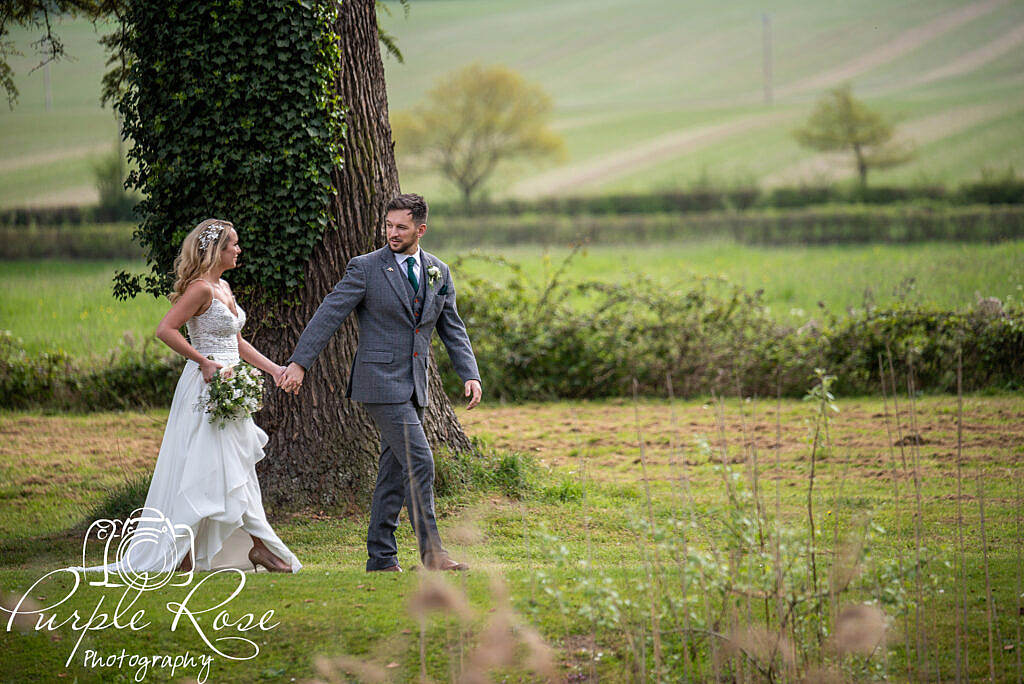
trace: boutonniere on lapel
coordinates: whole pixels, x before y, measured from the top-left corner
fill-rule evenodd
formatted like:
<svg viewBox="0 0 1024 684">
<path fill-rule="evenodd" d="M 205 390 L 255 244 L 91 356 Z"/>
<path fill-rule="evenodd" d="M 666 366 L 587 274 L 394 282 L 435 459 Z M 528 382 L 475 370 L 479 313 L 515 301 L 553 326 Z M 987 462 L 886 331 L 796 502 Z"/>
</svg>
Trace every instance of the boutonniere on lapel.
<svg viewBox="0 0 1024 684">
<path fill-rule="evenodd" d="M 441 271 L 436 265 L 432 265 L 427 268 L 428 278 L 428 284 L 431 286 L 435 285 L 441 276 Z"/>
</svg>

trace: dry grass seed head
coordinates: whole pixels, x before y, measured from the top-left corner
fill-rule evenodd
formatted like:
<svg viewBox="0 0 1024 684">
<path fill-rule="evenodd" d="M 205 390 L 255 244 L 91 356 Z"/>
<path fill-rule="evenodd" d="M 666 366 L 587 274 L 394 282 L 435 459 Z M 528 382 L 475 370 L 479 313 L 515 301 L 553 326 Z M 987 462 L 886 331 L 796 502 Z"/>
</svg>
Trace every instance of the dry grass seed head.
<svg viewBox="0 0 1024 684">
<path fill-rule="evenodd" d="M 841 674 L 832 670 L 824 668 L 817 668 L 807 672 L 803 680 L 804 684 L 845 684 L 846 681 Z"/>
<path fill-rule="evenodd" d="M 526 668 L 537 674 L 549 681 L 556 681 L 557 675 L 553 651 L 536 629 L 531 626 L 523 625 L 519 631 L 520 638 L 527 648 Z"/>
<path fill-rule="evenodd" d="M 481 635 L 479 644 L 470 655 L 468 665 L 460 678 L 461 684 L 473 684 L 490 681 L 487 674 L 491 669 L 515 665 L 516 638 L 513 632 L 512 612 L 499 608 L 492 615 Z"/>
<path fill-rule="evenodd" d="M 0 596 L 0 604 L 7 615 L 17 608 L 18 614 L 14 616 L 13 626 L 21 632 L 32 632 L 37 624 L 36 617 L 43 606 L 27 595 L 23 598 L 12 593 L 2 592 Z"/>
<path fill-rule="evenodd" d="M 862 570 L 860 561 L 866 541 L 859 536 L 854 539 L 845 541 L 836 552 L 835 561 L 829 576 L 832 592 L 841 593 L 859 576 Z"/>
<path fill-rule="evenodd" d="M 339 656 L 332 658 L 318 656 L 315 660 L 314 665 L 319 674 L 325 678 L 331 684 L 347 681 L 347 677 L 341 677 L 340 673 L 344 673 L 355 676 L 359 681 L 374 684 L 382 683 L 387 681 L 386 671 L 378 665 L 349 656 Z M 312 680 L 311 684 L 322 684 L 322 680 Z"/>
<path fill-rule="evenodd" d="M 770 631 L 762 626 L 738 627 L 729 634 L 728 646 L 732 651 L 741 650 L 757 661 L 759 665 L 767 667 L 776 659 L 780 659 L 787 668 L 795 663 L 795 653 L 791 643 L 784 634 Z"/>
<path fill-rule="evenodd" d="M 472 616 L 472 611 L 464 594 L 456 588 L 436 574 L 428 574 L 423 577 L 419 590 L 410 597 L 408 605 L 409 614 L 419 619 L 423 619 L 433 612 L 438 612 L 457 615 L 461 620 L 469 620 Z"/>
<path fill-rule="evenodd" d="M 887 628 L 885 614 L 876 606 L 862 604 L 845 607 L 841 610 L 837 619 L 834 635 L 836 648 L 839 653 L 851 653 L 863 655 L 871 655 L 883 643 Z"/>
<path fill-rule="evenodd" d="M 447 536 L 451 543 L 458 545 L 467 546 L 479 544 L 483 541 L 484 537 L 483 533 L 477 525 L 468 521 L 464 521 L 459 523 L 448 531 Z"/>
<path fill-rule="evenodd" d="M 457 524 L 449 530 L 446 536 L 455 544 L 462 545 L 473 545 L 481 543 L 484 539 L 484 535 L 480 527 L 479 523 L 485 513 L 483 509 L 478 507 L 466 511 L 460 514 Z"/>
</svg>

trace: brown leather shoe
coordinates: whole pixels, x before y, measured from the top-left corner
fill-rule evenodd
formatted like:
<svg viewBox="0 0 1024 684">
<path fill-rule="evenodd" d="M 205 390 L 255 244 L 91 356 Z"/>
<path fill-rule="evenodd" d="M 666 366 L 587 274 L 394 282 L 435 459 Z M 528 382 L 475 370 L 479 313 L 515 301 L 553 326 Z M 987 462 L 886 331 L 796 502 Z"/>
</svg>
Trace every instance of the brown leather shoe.
<svg viewBox="0 0 1024 684">
<path fill-rule="evenodd" d="M 372 570 L 367 570 L 367 572 L 403 572 L 402 568 L 397 564 L 389 567 Z"/>
<path fill-rule="evenodd" d="M 465 571 L 469 570 L 469 566 L 464 563 L 456 562 L 445 554 L 431 557 L 424 559 L 424 567 L 429 570 L 440 571 Z"/>
</svg>

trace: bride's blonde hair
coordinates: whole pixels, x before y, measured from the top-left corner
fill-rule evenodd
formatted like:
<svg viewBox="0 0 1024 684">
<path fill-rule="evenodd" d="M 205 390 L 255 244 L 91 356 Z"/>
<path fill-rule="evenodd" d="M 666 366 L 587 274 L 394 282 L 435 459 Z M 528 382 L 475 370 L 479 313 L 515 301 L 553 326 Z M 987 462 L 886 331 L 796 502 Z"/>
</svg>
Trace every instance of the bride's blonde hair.
<svg viewBox="0 0 1024 684">
<path fill-rule="evenodd" d="M 229 235 L 234 226 L 231 222 L 218 219 L 206 219 L 197 225 L 185 238 L 180 251 L 174 262 L 175 281 L 169 299 L 173 304 L 181 297 L 191 283 L 199 279 L 219 263 L 221 251 L 229 241 Z"/>
</svg>

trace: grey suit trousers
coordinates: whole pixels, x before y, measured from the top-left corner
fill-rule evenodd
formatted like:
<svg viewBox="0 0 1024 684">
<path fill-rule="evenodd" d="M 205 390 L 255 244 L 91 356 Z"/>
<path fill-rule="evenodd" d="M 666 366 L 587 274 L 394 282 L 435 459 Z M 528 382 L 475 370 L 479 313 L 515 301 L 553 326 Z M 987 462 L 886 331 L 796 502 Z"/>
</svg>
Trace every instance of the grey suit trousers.
<svg viewBox="0 0 1024 684">
<path fill-rule="evenodd" d="M 363 407 L 374 421 L 381 433 L 381 452 L 377 482 L 373 496 L 367 543 L 368 558 L 366 566 L 367 571 L 384 569 L 398 564 L 395 534 L 401 509 L 405 505 L 417 539 L 421 560 L 426 563 L 431 554 L 446 553 L 441 543 L 436 524 L 433 493 L 434 463 L 431 450 L 422 425 L 423 409 L 410 400 L 399 404 L 364 403 Z"/>
</svg>

